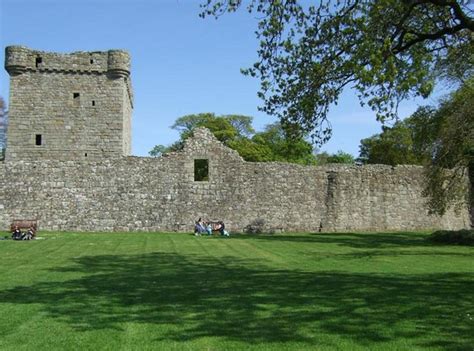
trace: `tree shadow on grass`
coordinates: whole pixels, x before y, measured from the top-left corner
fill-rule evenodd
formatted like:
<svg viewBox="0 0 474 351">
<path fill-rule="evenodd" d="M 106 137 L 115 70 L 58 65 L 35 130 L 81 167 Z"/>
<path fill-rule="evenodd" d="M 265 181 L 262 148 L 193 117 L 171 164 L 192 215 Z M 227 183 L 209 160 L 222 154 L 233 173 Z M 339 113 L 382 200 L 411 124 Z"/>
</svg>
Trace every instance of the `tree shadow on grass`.
<svg viewBox="0 0 474 351">
<path fill-rule="evenodd" d="M 264 265 L 262 260 L 237 259 L 233 257 L 210 261 L 208 257 L 162 253 L 142 255 L 117 255 L 87 256 L 74 259 L 69 266 L 54 269 L 51 273 L 77 274 L 78 277 L 65 281 L 47 281 L 0 291 L 0 303 L 40 304 L 43 312 L 79 331 L 103 329 L 121 329 L 124 323 L 143 323 L 157 325 L 156 340 L 181 342 L 194 340 L 201 337 L 216 337 L 248 343 L 299 342 L 314 347 L 322 333 L 349 338 L 360 345 L 369 347 L 375 343 L 403 338 L 413 346 L 438 346 L 448 350 L 470 349 L 474 344 L 472 324 L 465 315 L 474 312 L 472 293 L 474 289 L 474 276 L 465 274 L 397 275 L 354 274 L 335 272 L 312 273 L 294 270 L 275 270 Z"/>
<path fill-rule="evenodd" d="M 273 235 L 266 234 L 260 235 L 237 235 L 236 238 L 243 240 L 248 239 L 284 241 L 293 242 L 304 242 L 313 243 L 336 244 L 340 246 L 346 246 L 352 248 L 362 248 L 366 249 L 377 248 L 391 248 L 412 246 L 425 247 L 433 247 L 433 244 L 425 240 L 426 235 L 417 233 L 405 232 L 399 232 L 387 233 L 317 233 L 301 235 L 295 234 L 287 234 L 283 235 L 279 234 Z"/>
</svg>

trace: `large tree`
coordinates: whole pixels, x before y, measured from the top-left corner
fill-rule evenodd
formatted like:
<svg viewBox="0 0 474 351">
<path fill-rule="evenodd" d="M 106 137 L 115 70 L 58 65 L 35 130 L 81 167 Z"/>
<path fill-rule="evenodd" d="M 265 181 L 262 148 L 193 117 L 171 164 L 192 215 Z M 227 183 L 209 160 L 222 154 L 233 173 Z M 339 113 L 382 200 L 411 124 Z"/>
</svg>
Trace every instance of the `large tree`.
<svg viewBox="0 0 474 351">
<path fill-rule="evenodd" d="M 315 156 L 316 158 L 316 163 L 319 165 L 324 165 L 337 163 L 338 164 L 355 164 L 355 159 L 353 155 L 345 152 L 341 150 L 340 149 L 337 153 L 333 154 L 326 152 L 317 153 Z"/>
<path fill-rule="evenodd" d="M 382 132 L 371 137 L 361 140 L 360 153 L 360 160 L 365 163 L 380 163 L 393 165 L 402 164 L 418 164 L 426 166 L 426 184 L 424 192 L 428 199 L 428 205 L 432 212 L 443 215 L 450 206 L 458 207 L 467 201 L 471 201 L 471 209 L 474 209 L 474 139 L 474 79 L 469 79 L 458 90 L 444 98 L 437 107 L 429 106 L 421 107 L 413 114 L 403 121 L 397 122 L 392 128 L 384 127 Z"/>
<path fill-rule="evenodd" d="M 430 209 L 435 213 L 442 214 L 453 205 L 457 208 L 465 202 L 470 202 L 471 214 L 471 225 L 474 225 L 474 79 L 471 79 L 442 102 L 432 119 L 436 132 L 434 136 L 430 151 L 431 155 L 431 160 L 426 169 L 427 175 L 427 182 L 424 193 L 428 196 Z"/>
<path fill-rule="evenodd" d="M 305 140 L 305 133 L 301 132 L 298 126 L 294 125 L 276 123 L 266 126 L 264 131 L 256 133 L 252 126 L 252 117 L 237 115 L 216 116 L 213 112 L 188 115 L 178 118 L 172 127 L 180 132 L 180 140 L 169 146 L 157 145 L 148 153 L 155 157 L 160 156 L 164 153 L 181 149 L 184 145 L 184 141 L 192 135 L 194 129 L 198 127 L 206 127 L 213 133 L 215 137 L 229 147 L 237 151 L 247 161 L 255 162 L 278 161 L 305 164 L 315 164 L 312 144 Z"/>
<path fill-rule="evenodd" d="M 205 127 L 212 131 L 218 140 L 225 143 L 238 137 L 248 136 L 254 133 L 254 130 L 252 126 L 252 117 L 240 115 L 229 115 L 217 116 L 213 113 L 200 113 L 179 117 L 171 127 L 171 128 L 179 131 L 180 133 L 181 139 L 185 140 L 191 135 L 194 128 L 199 127 Z"/>
<path fill-rule="evenodd" d="M 259 60 L 251 68 L 243 70 L 244 74 L 258 77 L 261 82 L 260 96 L 263 100 L 262 110 L 279 118 L 282 123 L 297 123 L 306 131 L 310 132 L 316 141 L 323 142 L 331 137 L 331 126 L 327 118 L 330 105 L 336 104 L 344 87 L 351 87 L 356 90 L 361 104 L 367 104 L 375 111 L 378 120 L 383 121 L 396 116 L 398 104 L 401 100 L 417 96 L 428 97 L 432 91 L 439 77 L 448 76 L 462 80 L 472 75 L 474 64 L 474 27 L 472 3 L 468 0 L 322 0 L 313 5 L 306 5 L 296 0 L 251 0 L 246 9 L 259 17 L 256 33 L 260 43 L 258 51 Z M 227 12 L 237 11 L 242 5 L 242 0 L 207 0 L 202 5 L 202 16 L 219 16 Z"/>
<path fill-rule="evenodd" d="M 255 134 L 251 139 L 251 140 L 255 145 L 267 148 L 270 152 L 271 157 L 269 161 L 280 161 L 303 164 L 315 164 L 315 158 L 313 152 L 313 146 L 309 142 L 305 140 L 304 135 L 296 125 L 274 123 L 266 126 L 264 131 Z"/>
<path fill-rule="evenodd" d="M 197 114 L 192 114 L 179 117 L 171 127 L 180 132 L 180 139 L 169 146 L 157 145 L 148 153 L 152 156 L 156 157 L 160 156 L 164 153 L 180 150 L 184 145 L 184 141 L 192 135 L 194 129 L 198 127 L 206 127 L 212 132 L 217 139 L 227 145 L 232 141 L 238 138 L 243 138 L 250 135 L 255 132 L 252 126 L 252 117 L 240 115 L 231 115 L 217 116 L 213 113 L 201 113 Z"/>
<path fill-rule="evenodd" d="M 359 161 L 365 164 L 386 164 L 394 166 L 401 164 L 417 164 L 421 165 L 426 158 L 424 153 L 419 153 L 415 148 L 414 143 L 413 132 L 404 120 L 403 122 L 396 122 L 393 127 L 382 127 L 382 133 L 376 134 L 368 138 L 362 139 L 360 143 L 360 150 Z"/>
</svg>

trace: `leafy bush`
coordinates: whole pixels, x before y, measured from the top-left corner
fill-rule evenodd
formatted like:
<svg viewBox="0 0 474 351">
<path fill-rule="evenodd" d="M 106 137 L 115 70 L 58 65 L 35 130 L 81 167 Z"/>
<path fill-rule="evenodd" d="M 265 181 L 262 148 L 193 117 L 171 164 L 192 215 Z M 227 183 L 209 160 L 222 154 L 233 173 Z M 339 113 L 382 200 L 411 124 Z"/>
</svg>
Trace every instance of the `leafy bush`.
<svg viewBox="0 0 474 351">
<path fill-rule="evenodd" d="M 474 230 L 470 230 L 464 229 L 465 230 L 451 231 L 443 230 L 432 233 L 427 239 L 429 241 L 435 243 L 445 244 L 466 245 L 474 245 Z"/>
<path fill-rule="evenodd" d="M 246 233 L 253 234 L 260 234 L 264 232 L 265 222 L 265 220 L 263 219 L 255 219 L 254 221 L 249 224 L 244 228 L 244 232 Z"/>
</svg>

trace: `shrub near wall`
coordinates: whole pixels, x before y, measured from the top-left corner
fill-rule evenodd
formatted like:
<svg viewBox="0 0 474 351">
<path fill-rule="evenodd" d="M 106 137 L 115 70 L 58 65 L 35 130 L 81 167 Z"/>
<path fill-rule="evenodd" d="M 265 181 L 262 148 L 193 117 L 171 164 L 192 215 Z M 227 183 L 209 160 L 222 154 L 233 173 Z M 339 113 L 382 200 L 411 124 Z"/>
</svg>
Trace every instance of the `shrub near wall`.
<svg viewBox="0 0 474 351">
<path fill-rule="evenodd" d="M 466 245 L 470 246 L 474 245 L 474 230 L 470 230 L 464 229 L 466 230 L 452 231 L 447 231 L 445 230 L 437 231 L 430 235 L 427 240 L 434 243 L 443 244 Z"/>
</svg>

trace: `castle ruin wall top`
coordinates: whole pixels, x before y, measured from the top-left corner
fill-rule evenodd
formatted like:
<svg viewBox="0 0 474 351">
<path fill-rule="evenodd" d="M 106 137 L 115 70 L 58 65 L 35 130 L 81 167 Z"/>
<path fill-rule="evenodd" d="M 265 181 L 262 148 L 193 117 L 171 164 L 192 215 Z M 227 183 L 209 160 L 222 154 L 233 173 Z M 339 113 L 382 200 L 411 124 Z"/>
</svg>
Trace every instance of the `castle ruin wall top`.
<svg viewBox="0 0 474 351">
<path fill-rule="evenodd" d="M 125 78 L 130 102 L 133 109 L 133 91 L 129 77 L 130 76 L 131 64 L 130 54 L 124 50 L 113 49 L 106 51 L 95 51 L 87 52 L 81 51 L 65 54 L 35 50 L 22 46 L 7 46 L 5 49 L 5 69 L 12 77 L 27 72 L 54 72 L 84 74 L 106 74 L 110 79 Z"/>
<path fill-rule="evenodd" d="M 126 51 L 120 50 L 97 51 L 91 52 L 75 52 L 68 54 L 63 54 L 33 50 L 23 46 L 8 46 L 5 50 L 5 69 L 12 75 L 20 74 L 26 71 L 47 71 L 58 72 L 81 73 L 105 73 L 116 74 L 119 70 L 122 77 L 128 77 L 130 73 L 130 56 Z"/>
</svg>

